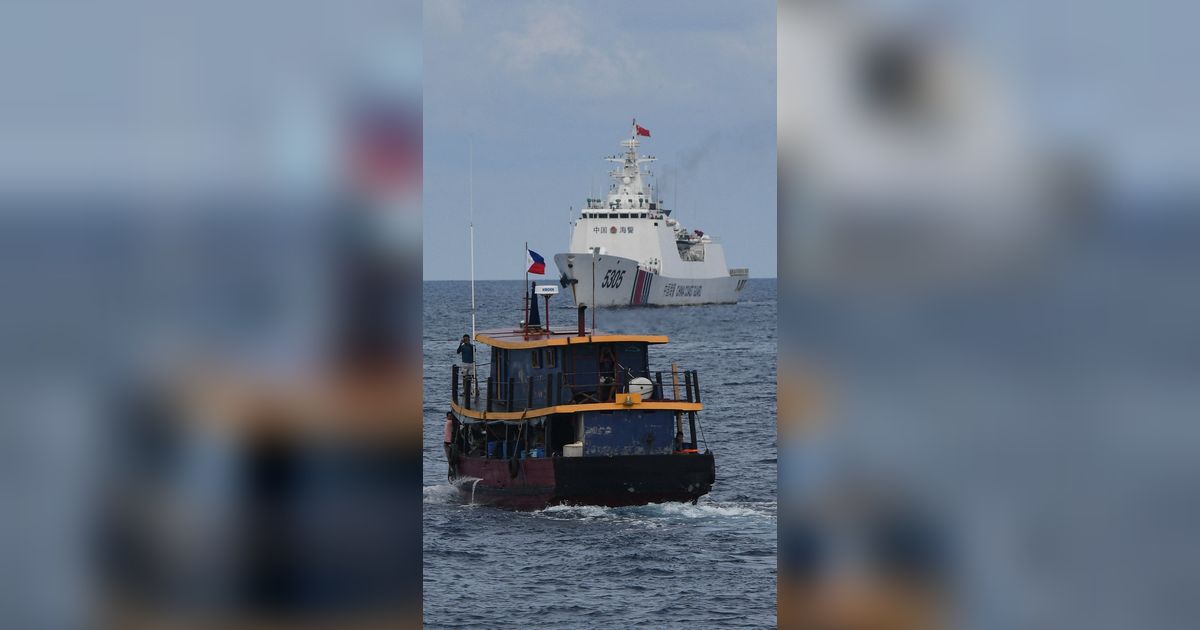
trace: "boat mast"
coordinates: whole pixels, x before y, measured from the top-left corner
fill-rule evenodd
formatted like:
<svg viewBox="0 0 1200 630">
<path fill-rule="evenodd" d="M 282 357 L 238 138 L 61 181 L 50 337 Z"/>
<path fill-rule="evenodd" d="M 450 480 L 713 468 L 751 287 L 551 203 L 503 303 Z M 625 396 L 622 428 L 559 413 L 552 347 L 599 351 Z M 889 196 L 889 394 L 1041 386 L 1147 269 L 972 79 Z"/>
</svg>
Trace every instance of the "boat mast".
<svg viewBox="0 0 1200 630">
<path fill-rule="evenodd" d="M 471 290 L 471 341 L 473 344 L 476 334 L 476 311 L 475 290 L 474 257 L 474 237 L 473 214 L 473 142 L 469 146 L 469 219 L 470 245 L 470 268 Z"/>
</svg>

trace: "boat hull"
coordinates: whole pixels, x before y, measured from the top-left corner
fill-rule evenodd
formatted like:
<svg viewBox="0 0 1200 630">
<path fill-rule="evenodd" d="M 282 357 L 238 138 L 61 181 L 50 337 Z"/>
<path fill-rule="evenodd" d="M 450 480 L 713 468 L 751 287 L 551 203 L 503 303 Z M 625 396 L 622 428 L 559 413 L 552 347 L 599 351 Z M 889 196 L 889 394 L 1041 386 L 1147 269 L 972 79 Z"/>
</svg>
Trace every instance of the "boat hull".
<svg viewBox="0 0 1200 630">
<path fill-rule="evenodd" d="M 541 458 L 517 460 L 515 477 L 510 468 L 510 460 L 459 456 L 458 464 L 459 478 L 457 485 L 465 501 L 514 509 L 533 510 L 559 504 L 576 505 L 593 505 L 615 507 L 653 503 L 694 501 L 710 491 L 715 479 L 715 459 L 710 453 L 698 454 L 637 455 Z"/>
<path fill-rule="evenodd" d="M 611 307 L 622 306 L 661 306 L 736 303 L 746 280 L 745 276 L 689 277 L 676 277 L 660 275 L 641 268 L 635 259 L 603 254 L 594 256 L 590 253 L 561 253 L 554 256 L 561 278 L 571 290 L 572 297 L 576 305 Z"/>
</svg>

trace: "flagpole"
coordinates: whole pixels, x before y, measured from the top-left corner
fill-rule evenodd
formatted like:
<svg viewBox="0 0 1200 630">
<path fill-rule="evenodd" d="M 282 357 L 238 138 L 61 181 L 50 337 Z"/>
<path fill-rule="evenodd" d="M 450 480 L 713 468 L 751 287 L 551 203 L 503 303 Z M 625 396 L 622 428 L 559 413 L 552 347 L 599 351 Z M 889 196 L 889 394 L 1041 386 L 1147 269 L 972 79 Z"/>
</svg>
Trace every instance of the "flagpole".
<svg viewBox="0 0 1200 630">
<path fill-rule="evenodd" d="M 469 206 L 470 260 L 471 296 L 471 340 L 473 344 L 476 333 L 476 305 L 475 290 L 474 255 L 474 237 L 473 214 L 473 142 L 469 149 Z"/>
<path fill-rule="evenodd" d="M 524 285 L 529 285 L 529 267 L 528 263 L 529 257 L 529 252 L 528 243 L 526 240 L 525 245 L 525 251 L 526 255 L 523 259 L 523 265 L 525 269 L 525 280 Z M 525 312 L 524 325 L 526 330 L 528 330 L 529 310 L 529 304 L 528 289 L 523 286 L 523 294 L 525 297 Z"/>
</svg>

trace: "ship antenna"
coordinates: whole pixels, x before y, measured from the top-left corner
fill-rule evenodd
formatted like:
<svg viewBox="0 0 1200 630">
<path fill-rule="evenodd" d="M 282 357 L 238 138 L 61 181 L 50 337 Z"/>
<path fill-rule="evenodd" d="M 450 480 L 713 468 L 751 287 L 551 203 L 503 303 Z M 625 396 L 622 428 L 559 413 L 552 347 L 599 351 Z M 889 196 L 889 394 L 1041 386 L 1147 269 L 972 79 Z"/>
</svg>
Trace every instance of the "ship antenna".
<svg viewBox="0 0 1200 630">
<path fill-rule="evenodd" d="M 676 164 L 673 168 L 674 176 L 672 177 L 673 191 L 673 208 L 676 220 L 678 220 L 679 214 L 678 189 L 678 181 L 679 177 L 678 172 L 678 153 L 676 159 Z"/>
<path fill-rule="evenodd" d="M 595 299 L 595 262 L 600 248 L 593 248 L 592 253 L 591 273 L 592 279 L 591 285 L 592 297 L 592 334 L 594 335 L 596 331 L 596 312 L 598 309 Z"/>
<path fill-rule="evenodd" d="M 470 255 L 471 301 L 471 341 L 474 342 L 476 333 L 476 310 L 475 289 L 474 244 L 473 205 L 473 142 L 469 146 L 469 207 Z"/>
</svg>

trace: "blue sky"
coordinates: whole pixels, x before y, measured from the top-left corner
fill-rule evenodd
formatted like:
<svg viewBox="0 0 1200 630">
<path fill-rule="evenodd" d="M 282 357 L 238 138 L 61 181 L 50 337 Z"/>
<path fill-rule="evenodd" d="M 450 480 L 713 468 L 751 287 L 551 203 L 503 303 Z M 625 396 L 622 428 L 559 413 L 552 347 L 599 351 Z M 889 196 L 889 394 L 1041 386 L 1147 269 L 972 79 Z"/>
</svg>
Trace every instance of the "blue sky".
<svg viewBox="0 0 1200 630">
<path fill-rule="evenodd" d="M 669 206 L 677 183 L 677 217 L 688 227 L 701 229 L 723 239 L 730 266 L 749 266 L 753 277 L 776 276 L 775 2 L 494 2 L 450 0 L 424 4 L 424 278 L 429 279 L 468 279 L 468 155 L 473 145 L 477 279 L 522 278 L 523 242 L 548 259 L 568 246 L 568 211 L 607 185 L 605 155 L 616 153 L 633 117 L 654 134 L 641 148 L 660 159 L 655 166 Z"/>
</svg>

